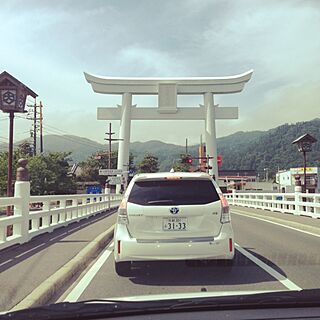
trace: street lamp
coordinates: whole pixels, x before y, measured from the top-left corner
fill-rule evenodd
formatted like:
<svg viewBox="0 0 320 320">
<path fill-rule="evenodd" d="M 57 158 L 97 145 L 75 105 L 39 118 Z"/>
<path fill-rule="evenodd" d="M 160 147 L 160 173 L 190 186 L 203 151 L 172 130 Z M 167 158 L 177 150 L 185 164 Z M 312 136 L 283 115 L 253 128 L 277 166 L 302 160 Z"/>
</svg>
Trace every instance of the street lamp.
<svg viewBox="0 0 320 320">
<path fill-rule="evenodd" d="M 11 75 L 5 71 L 0 74 L 0 109 L 5 113 L 9 113 L 10 124 L 9 125 L 9 142 L 8 165 L 7 192 L 7 196 L 9 197 L 13 195 L 12 190 L 12 170 L 13 148 L 13 136 L 14 112 L 24 113 L 25 109 L 26 97 L 29 95 L 36 99 L 37 94 Z"/>
<path fill-rule="evenodd" d="M 305 193 L 307 189 L 306 174 L 306 153 L 312 151 L 312 144 L 318 141 L 317 140 L 317 139 L 313 137 L 309 134 L 304 134 L 292 142 L 292 144 L 297 144 L 298 148 L 298 151 L 303 153 L 304 163 L 304 185 L 303 192 Z"/>
</svg>

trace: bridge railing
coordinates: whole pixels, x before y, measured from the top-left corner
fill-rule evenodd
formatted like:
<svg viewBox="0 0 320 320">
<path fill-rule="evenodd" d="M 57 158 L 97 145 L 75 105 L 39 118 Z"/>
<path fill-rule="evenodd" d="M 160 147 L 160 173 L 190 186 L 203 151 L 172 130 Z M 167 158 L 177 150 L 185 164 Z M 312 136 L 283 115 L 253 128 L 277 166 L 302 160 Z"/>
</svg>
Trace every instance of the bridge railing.
<svg viewBox="0 0 320 320">
<path fill-rule="evenodd" d="M 84 194 L 37 196 L 30 196 L 30 183 L 26 181 L 17 181 L 15 184 L 15 197 L 8 197 L 0 198 L 0 208 L 12 207 L 13 215 L 8 216 L 0 215 L 0 250 L 15 244 L 25 243 L 34 237 L 42 233 L 51 232 L 55 229 L 94 215 L 118 206 L 122 198 L 122 194 Z"/>
<path fill-rule="evenodd" d="M 309 216 L 315 218 L 320 218 L 320 194 L 312 194 L 296 192 L 297 193 L 246 193 L 242 192 L 240 193 L 234 192 L 232 193 L 225 194 L 225 196 L 228 200 L 229 204 L 237 206 L 249 207 L 254 208 L 293 214 L 296 215 L 300 215 Z"/>
</svg>

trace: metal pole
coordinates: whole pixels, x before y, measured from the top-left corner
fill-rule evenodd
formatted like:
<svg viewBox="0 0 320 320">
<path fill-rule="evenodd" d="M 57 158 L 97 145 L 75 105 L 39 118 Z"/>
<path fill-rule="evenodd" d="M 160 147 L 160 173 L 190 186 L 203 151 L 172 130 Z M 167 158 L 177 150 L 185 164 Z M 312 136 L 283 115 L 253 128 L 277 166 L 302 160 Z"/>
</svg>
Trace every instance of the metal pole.
<svg viewBox="0 0 320 320">
<path fill-rule="evenodd" d="M 33 136 L 34 140 L 34 153 L 33 151 L 34 156 L 35 156 L 37 152 L 36 149 L 37 140 L 36 139 L 36 134 L 37 122 L 36 124 L 37 118 L 37 106 L 35 101 L 34 108 L 34 115 L 33 119 L 34 123 L 33 122 L 34 128 Z"/>
<path fill-rule="evenodd" d="M 14 118 L 14 112 L 10 110 L 9 117 L 10 121 L 9 126 L 9 141 L 8 162 L 8 170 L 7 175 L 8 173 L 7 182 L 7 197 L 11 197 L 13 196 L 12 187 L 12 182 L 13 152 L 13 138 Z M 12 206 L 7 206 L 6 211 L 6 215 L 9 216 L 13 214 Z M 7 236 L 13 235 L 12 234 L 12 225 L 8 225 L 10 226 L 7 226 Z"/>
<path fill-rule="evenodd" d="M 186 137 L 186 156 L 188 153 L 188 139 Z"/>
<path fill-rule="evenodd" d="M 203 151 L 202 153 L 203 148 L 202 137 L 202 135 L 200 135 L 200 148 L 199 157 L 202 158 L 203 156 Z M 203 170 L 202 169 L 202 159 L 199 159 L 199 171 Z"/>
<path fill-rule="evenodd" d="M 303 192 L 306 193 L 307 189 L 307 185 L 306 172 L 306 151 L 303 151 L 304 163 L 304 188 Z"/>
<path fill-rule="evenodd" d="M 13 195 L 12 192 L 12 169 L 13 163 L 12 165 L 13 159 L 13 139 L 14 119 L 14 112 L 12 111 L 10 111 L 9 116 L 10 120 L 9 129 L 9 144 L 8 163 L 8 171 L 7 190 L 7 196 L 10 197 Z"/>
<path fill-rule="evenodd" d="M 111 123 L 109 123 L 109 152 L 108 165 L 108 169 L 111 169 L 111 136 L 112 132 Z"/>
<path fill-rule="evenodd" d="M 42 110 L 43 106 L 41 100 L 40 102 L 40 107 L 39 105 L 40 109 L 40 153 L 43 153 L 43 115 Z"/>
</svg>

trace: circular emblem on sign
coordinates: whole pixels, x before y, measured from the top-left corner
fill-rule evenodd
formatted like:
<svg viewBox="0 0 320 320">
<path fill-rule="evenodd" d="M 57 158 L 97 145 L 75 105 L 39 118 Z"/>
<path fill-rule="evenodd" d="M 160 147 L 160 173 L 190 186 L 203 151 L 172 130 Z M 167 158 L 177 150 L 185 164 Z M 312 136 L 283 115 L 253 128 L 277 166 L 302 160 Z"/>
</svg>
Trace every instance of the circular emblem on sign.
<svg viewBox="0 0 320 320">
<path fill-rule="evenodd" d="M 15 100 L 15 96 L 12 92 L 8 91 L 6 91 L 3 95 L 3 101 L 7 104 L 12 104 Z"/>
<path fill-rule="evenodd" d="M 175 207 L 171 207 L 173 208 L 170 208 L 170 213 L 174 214 L 178 214 L 179 212 L 179 208 Z"/>
</svg>

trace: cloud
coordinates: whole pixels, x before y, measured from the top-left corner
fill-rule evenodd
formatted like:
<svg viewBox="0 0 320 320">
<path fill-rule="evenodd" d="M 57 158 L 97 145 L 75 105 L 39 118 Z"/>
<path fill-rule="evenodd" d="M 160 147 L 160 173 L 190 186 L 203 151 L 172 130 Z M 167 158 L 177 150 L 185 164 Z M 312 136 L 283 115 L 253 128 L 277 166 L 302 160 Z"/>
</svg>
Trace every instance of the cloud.
<svg viewBox="0 0 320 320">
<path fill-rule="evenodd" d="M 0 25 L 2 41 L 0 54 L 1 68 L 10 72 L 37 92 L 47 107 L 46 115 L 50 121 L 65 130 L 97 139 L 94 129 L 95 125 L 103 131 L 103 125 L 95 120 L 96 106 L 110 105 L 115 106 L 122 97 L 94 94 L 84 79 L 82 71 L 111 76 L 216 76 L 237 74 L 253 68 L 253 77 L 241 94 L 215 97 L 215 101 L 223 106 L 240 106 L 240 120 L 218 122 L 218 135 L 224 135 L 239 130 L 267 128 L 289 121 L 309 120 L 316 116 L 318 93 L 320 54 L 320 1 L 283 0 L 258 1 L 254 0 L 224 1 L 171 0 L 157 1 L 142 0 L 136 1 L 48 1 L 38 0 L 22 1 L 2 0 L 1 5 L 0 20 L 7 22 Z M 176 123 L 164 130 L 161 123 L 154 123 L 153 130 L 148 122 L 133 126 L 133 137 L 138 140 L 143 139 L 145 130 L 150 130 L 150 136 L 173 142 L 181 141 L 188 133 L 196 142 L 202 124 Z M 193 97 L 183 97 L 183 104 L 198 105 L 198 100 Z M 150 98 L 137 97 L 138 104 L 155 104 Z M 81 117 L 84 113 L 91 123 L 84 126 Z"/>
</svg>

